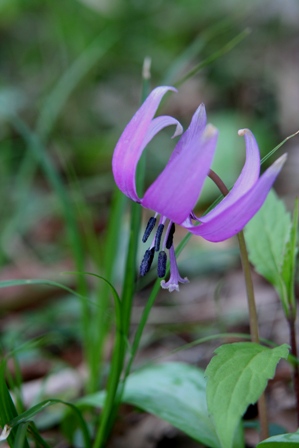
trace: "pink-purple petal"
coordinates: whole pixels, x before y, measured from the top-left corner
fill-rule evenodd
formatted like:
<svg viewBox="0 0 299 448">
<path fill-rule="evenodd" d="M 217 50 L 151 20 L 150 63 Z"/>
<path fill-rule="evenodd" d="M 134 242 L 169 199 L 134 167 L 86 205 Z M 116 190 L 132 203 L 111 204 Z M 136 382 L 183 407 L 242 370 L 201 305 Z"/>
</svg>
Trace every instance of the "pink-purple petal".
<svg viewBox="0 0 299 448">
<path fill-rule="evenodd" d="M 147 146 L 148 143 L 152 140 L 155 135 L 163 129 L 168 126 L 175 125 L 176 127 L 175 131 L 172 137 L 173 138 L 174 138 L 182 134 L 183 130 L 183 128 L 179 121 L 174 118 L 170 116 L 160 116 L 158 117 L 153 119 L 150 124 L 148 128 L 148 130 L 141 145 L 143 149 Z"/>
<path fill-rule="evenodd" d="M 185 228 L 195 235 L 201 236 L 208 241 L 217 242 L 225 240 L 238 233 L 257 212 L 263 204 L 270 190 L 286 159 L 286 154 L 278 159 L 269 167 L 252 188 L 234 203 L 230 205 L 215 217 L 211 212 L 205 215 L 205 222 L 197 226 L 191 226 L 186 223 Z"/>
<path fill-rule="evenodd" d="M 209 125 L 203 130 L 200 126 L 197 134 L 192 127 L 189 135 L 190 126 L 184 133 L 177 145 L 175 157 L 171 157 L 165 168 L 152 185 L 147 190 L 144 197 L 141 202 L 144 207 L 151 209 L 165 216 L 175 223 L 180 224 L 188 217 L 196 203 L 209 170 L 212 162 L 216 147 L 218 132 L 213 126 Z"/>
<path fill-rule="evenodd" d="M 120 190 L 134 201 L 140 201 L 136 191 L 135 178 L 136 170 L 139 159 L 145 147 L 143 143 L 152 127 L 151 123 L 161 101 L 166 92 L 170 90 L 177 91 L 174 87 L 164 86 L 154 89 L 135 114 L 124 130 L 115 148 L 112 161 L 112 168 L 115 181 Z"/>
<path fill-rule="evenodd" d="M 193 141 L 200 138 L 200 134 L 201 135 L 205 129 L 207 122 L 206 111 L 203 102 L 197 109 L 193 115 L 191 122 L 189 126 L 182 137 L 179 141 L 171 155 L 169 160 L 169 164 L 184 148 L 188 148 L 189 144 L 193 145 L 192 144 Z"/>
<path fill-rule="evenodd" d="M 257 143 L 251 131 L 247 129 L 243 129 L 238 132 L 239 135 L 245 137 L 246 151 L 246 160 L 240 175 L 229 193 L 210 213 L 207 219 L 207 215 L 200 218 L 200 222 L 204 223 L 208 220 L 219 215 L 248 191 L 249 191 L 259 178 L 260 170 L 260 155 Z"/>
</svg>

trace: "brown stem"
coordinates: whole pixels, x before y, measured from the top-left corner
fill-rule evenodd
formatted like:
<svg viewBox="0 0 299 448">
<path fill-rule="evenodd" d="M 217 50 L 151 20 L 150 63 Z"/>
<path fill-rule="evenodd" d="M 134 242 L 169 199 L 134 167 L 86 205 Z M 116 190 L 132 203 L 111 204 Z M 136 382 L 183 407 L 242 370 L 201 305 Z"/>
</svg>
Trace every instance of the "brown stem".
<svg viewBox="0 0 299 448">
<path fill-rule="evenodd" d="M 291 351 L 292 355 L 296 358 L 295 363 L 293 367 L 293 379 L 295 392 L 297 409 L 297 423 L 299 427 L 299 367 L 297 361 L 298 355 L 297 346 L 296 333 L 295 322 L 295 318 L 291 317 L 288 319 L 290 334 L 290 341 Z"/>
<path fill-rule="evenodd" d="M 212 178 L 211 179 L 216 185 L 222 194 L 225 196 L 229 193 L 229 189 L 226 186 L 222 180 L 214 171 L 210 169 L 209 174 L 208 172 L 208 177 Z"/>
<path fill-rule="evenodd" d="M 249 314 L 251 340 L 255 343 L 259 343 L 258 320 L 255 301 L 254 291 L 249 260 L 248 257 L 248 253 L 243 231 L 240 231 L 237 235 L 239 244 L 242 267 L 244 273 Z M 266 402 L 264 392 L 258 400 L 259 419 L 261 431 L 260 436 L 262 441 L 268 437 L 268 424 Z M 216 173 L 212 170 L 210 170 L 208 175 L 214 182 L 225 197 L 229 192 L 228 188 Z"/>
<path fill-rule="evenodd" d="M 243 231 L 240 231 L 237 235 L 240 249 L 241 261 L 244 274 L 247 294 L 248 302 L 249 313 L 250 325 L 250 330 L 251 338 L 252 342 L 259 343 L 259 339 L 258 320 L 255 299 L 253 284 L 251 273 L 250 265 L 248 257 L 248 253 L 245 240 Z"/>
</svg>

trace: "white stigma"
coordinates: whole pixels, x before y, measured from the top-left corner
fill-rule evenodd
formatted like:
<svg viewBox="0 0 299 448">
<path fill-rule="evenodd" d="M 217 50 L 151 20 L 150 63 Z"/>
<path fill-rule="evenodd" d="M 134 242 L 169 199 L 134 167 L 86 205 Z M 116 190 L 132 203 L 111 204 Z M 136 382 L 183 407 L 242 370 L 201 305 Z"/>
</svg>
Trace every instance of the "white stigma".
<svg viewBox="0 0 299 448">
<path fill-rule="evenodd" d="M 209 138 L 213 136 L 217 133 L 217 128 L 211 124 L 207 124 L 207 125 L 203 133 L 203 138 Z"/>
<path fill-rule="evenodd" d="M 241 129 L 238 131 L 238 135 L 240 136 L 244 136 L 245 134 L 249 134 L 250 132 L 250 130 L 245 128 L 246 129 Z"/>
</svg>

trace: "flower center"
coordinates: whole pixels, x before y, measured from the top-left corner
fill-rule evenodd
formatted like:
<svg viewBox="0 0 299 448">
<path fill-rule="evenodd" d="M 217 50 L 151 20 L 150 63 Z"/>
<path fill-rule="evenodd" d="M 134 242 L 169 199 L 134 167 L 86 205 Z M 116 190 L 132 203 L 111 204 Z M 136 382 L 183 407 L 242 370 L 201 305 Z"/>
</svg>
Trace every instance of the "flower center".
<svg viewBox="0 0 299 448">
<path fill-rule="evenodd" d="M 166 274 L 167 254 L 166 256 L 165 248 L 169 250 L 173 244 L 173 238 L 175 230 L 175 224 L 171 221 L 169 222 L 165 233 L 164 240 L 162 246 L 162 250 L 160 250 L 161 245 L 161 241 L 165 226 L 166 217 L 161 217 L 159 224 L 156 231 L 155 236 L 150 247 L 146 251 L 142 260 L 140 267 L 140 275 L 142 276 L 146 275 L 149 271 L 151 267 L 154 257 L 155 252 L 159 252 L 158 258 L 157 269 L 157 274 L 159 278 L 163 278 Z M 157 213 L 155 216 L 150 218 L 146 227 L 142 240 L 143 242 L 147 241 L 151 233 L 155 227 L 157 219 Z"/>
</svg>

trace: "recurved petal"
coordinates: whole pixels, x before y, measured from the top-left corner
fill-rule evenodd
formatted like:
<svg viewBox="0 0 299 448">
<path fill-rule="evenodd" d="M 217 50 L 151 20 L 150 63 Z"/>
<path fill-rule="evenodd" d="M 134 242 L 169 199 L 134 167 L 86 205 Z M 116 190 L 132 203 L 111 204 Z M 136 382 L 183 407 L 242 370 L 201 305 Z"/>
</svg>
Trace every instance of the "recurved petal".
<svg viewBox="0 0 299 448">
<path fill-rule="evenodd" d="M 184 227 L 192 233 L 201 236 L 208 241 L 217 242 L 225 240 L 238 233 L 257 212 L 263 204 L 270 190 L 286 159 L 286 154 L 278 159 L 269 167 L 252 188 L 235 202 L 224 209 L 216 216 L 211 212 L 205 215 L 205 222 L 197 226 L 191 226 L 186 223 Z"/>
<path fill-rule="evenodd" d="M 209 218 L 207 218 L 207 215 L 200 218 L 200 221 L 204 223 L 211 219 L 211 217 L 215 217 L 219 215 L 248 191 L 250 190 L 259 178 L 260 170 L 260 155 L 258 146 L 254 136 L 249 129 L 239 130 L 238 134 L 245 137 L 246 151 L 246 159 L 242 170 L 237 180 L 227 196 L 209 213 Z"/>
<path fill-rule="evenodd" d="M 170 157 L 169 162 L 177 156 L 184 148 L 188 148 L 190 143 L 191 146 L 193 141 L 200 138 L 201 133 L 203 133 L 205 129 L 207 122 L 206 112 L 204 104 L 202 102 L 193 115 L 189 126 L 180 140 L 176 146 Z"/>
<path fill-rule="evenodd" d="M 196 132 L 193 127 L 189 127 L 183 135 L 175 148 L 175 157 L 171 156 L 170 160 L 163 171 L 149 188 L 146 192 L 142 201 L 142 205 L 159 213 L 168 218 L 172 221 L 179 224 L 183 222 L 191 212 L 197 201 L 212 162 L 216 147 L 218 132 L 212 125 L 208 125 L 203 132 L 202 126 L 198 126 L 198 131 Z M 202 113 L 202 110 L 198 109 L 196 113 Z"/>
<path fill-rule="evenodd" d="M 147 145 L 158 132 L 168 126 L 175 125 L 176 129 L 172 137 L 173 138 L 174 138 L 182 134 L 183 130 L 183 128 L 179 121 L 172 117 L 168 116 L 160 116 L 158 117 L 153 119 L 150 124 L 147 132 L 142 143 L 144 149 Z"/>
<path fill-rule="evenodd" d="M 149 135 L 152 136 L 162 128 L 157 125 L 156 132 L 151 123 L 161 101 L 166 92 L 170 90 L 176 91 L 175 87 L 163 86 L 154 89 L 135 114 L 124 130 L 115 148 L 112 161 L 112 168 L 115 181 L 119 189 L 134 201 L 140 201 L 136 192 L 135 175 L 138 161 L 145 146 L 144 141 L 148 142 L 150 140 Z M 164 125 L 175 124 L 168 122 L 164 121 Z M 156 123 L 161 123 L 161 121 Z"/>
</svg>

